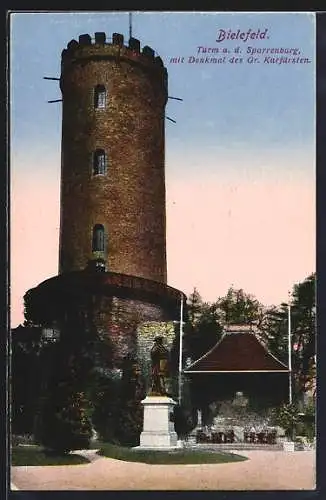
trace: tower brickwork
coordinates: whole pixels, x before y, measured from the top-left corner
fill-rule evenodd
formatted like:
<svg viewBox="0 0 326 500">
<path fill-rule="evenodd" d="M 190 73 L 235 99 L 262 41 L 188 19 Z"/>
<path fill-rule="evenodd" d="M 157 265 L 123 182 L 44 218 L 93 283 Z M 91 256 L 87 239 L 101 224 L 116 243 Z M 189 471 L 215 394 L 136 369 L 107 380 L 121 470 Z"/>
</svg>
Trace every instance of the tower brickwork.
<svg viewBox="0 0 326 500">
<path fill-rule="evenodd" d="M 82 270 L 93 260 L 103 259 L 107 271 L 127 274 L 166 283 L 166 229 L 165 208 L 164 135 L 165 105 L 167 101 L 167 72 L 162 61 L 150 47 L 144 47 L 141 51 L 139 41 L 131 38 L 127 47 L 122 35 L 114 34 L 111 42 L 107 44 L 105 34 L 96 32 L 94 41 L 89 35 L 81 35 L 78 42 L 73 39 L 62 53 L 62 66 L 60 82 L 63 104 L 62 137 L 61 206 L 59 273 Z M 96 228 L 103 230 L 102 241 L 94 243 Z"/>
<path fill-rule="evenodd" d="M 72 40 L 62 52 L 60 85 L 62 98 L 61 216 L 60 220 L 59 275 L 46 280 L 28 292 L 28 318 L 38 324 L 48 328 L 54 326 L 56 331 L 67 332 L 67 325 L 77 324 L 81 330 L 94 331 L 111 344 L 113 365 L 121 366 L 126 356 L 140 356 L 138 336 L 139 328 L 143 323 L 172 321 L 180 318 L 180 299 L 185 303 L 186 297 L 180 291 L 167 286 L 166 245 L 165 158 L 165 107 L 167 100 L 167 72 L 161 60 L 148 45 L 141 50 L 139 41 L 131 38 L 126 46 L 122 35 L 115 33 L 109 43 L 104 33 L 95 33 L 94 40 L 88 34 L 79 36 L 79 41 Z"/>
</svg>

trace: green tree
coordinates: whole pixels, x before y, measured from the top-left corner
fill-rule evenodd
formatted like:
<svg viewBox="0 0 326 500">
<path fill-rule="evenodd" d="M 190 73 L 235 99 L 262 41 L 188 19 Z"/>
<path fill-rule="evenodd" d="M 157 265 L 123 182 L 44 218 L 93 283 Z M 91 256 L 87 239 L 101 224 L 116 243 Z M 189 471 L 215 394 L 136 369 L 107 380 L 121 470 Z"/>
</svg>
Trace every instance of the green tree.
<svg viewBox="0 0 326 500">
<path fill-rule="evenodd" d="M 283 428 L 287 437 L 294 441 L 296 428 L 299 422 L 299 417 L 298 408 L 293 404 L 284 404 L 278 408 L 274 409 L 272 413 L 272 420 L 274 424 L 279 426 Z"/>
<path fill-rule="evenodd" d="M 221 336 L 222 326 L 219 320 L 219 315 L 215 305 L 205 304 L 200 315 L 194 324 L 187 323 L 184 328 L 185 349 L 184 358 L 190 357 L 194 361 L 204 354 L 215 345 Z"/>
<path fill-rule="evenodd" d="M 33 422 L 41 387 L 40 366 L 40 361 L 42 345 L 41 340 L 41 332 L 40 328 L 34 328 L 30 326 L 20 326 L 11 331 L 11 382 L 10 386 L 11 408 L 11 429 L 13 434 L 33 434 Z"/>
<path fill-rule="evenodd" d="M 247 325 L 250 324 L 259 326 L 263 319 L 264 313 L 263 305 L 251 294 L 245 293 L 243 289 L 235 289 L 230 287 L 226 295 L 217 300 L 216 306 L 220 311 L 222 313 L 220 317 L 224 325 L 233 324 L 243 324 Z"/>
<path fill-rule="evenodd" d="M 194 287 L 193 291 L 188 297 L 187 304 L 188 318 L 191 325 L 194 326 L 201 315 L 205 307 L 205 303 L 203 301 L 201 296 L 196 287 Z"/>
<path fill-rule="evenodd" d="M 222 329 L 220 325 L 220 317 L 215 304 L 211 304 L 203 301 L 198 289 L 194 288 L 193 293 L 189 295 L 187 306 L 187 316 L 188 320 L 184 326 L 184 359 L 189 357 L 194 361 L 200 357 L 206 352 L 214 346 L 219 339 Z"/>
<path fill-rule="evenodd" d="M 315 343 L 316 333 L 315 274 L 311 274 L 304 281 L 297 284 L 293 287 L 290 312 L 291 312 L 291 343 L 293 394 L 295 398 L 301 398 L 303 394 L 313 386 L 315 381 Z M 264 327 L 264 331 L 268 344 L 269 349 L 282 361 L 287 364 L 288 362 L 288 321 L 289 317 L 288 310 L 288 304 L 284 303 L 279 306 L 271 308 L 267 313 Z"/>
<path fill-rule="evenodd" d="M 285 302 L 277 306 L 273 306 L 266 311 L 266 320 L 262 329 L 262 334 L 267 344 L 269 350 L 281 361 L 287 365 L 288 359 L 288 306 Z"/>
<path fill-rule="evenodd" d="M 91 375 L 95 365 L 94 347 L 97 342 L 97 332 L 93 320 L 91 302 L 93 296 L 83 297 L 88 303 L 82 303 L 79 296 L 78 301 L 72 298 L 67 306 L 66 313 L 60 324 L 60 338 L 54 343 L 45 344 L 42 350 L 41 360 L 43 385 L 36 414 L 34 430 L 36 439 L 45 447 L 61 453 L 81 447 L 88 447 L 92 431 L 91 412 L 92 408 L 87 396 L 89 385 L 92 379 Z"/>
<path fill-rule="evenodd" d="M 230 324 L 251 324 L 260 328 L 263 324 L 265 320 L 265 311 L 263 306 L 253 295 L 245 293 L 242 289 L 235 289 L 231 287 L 225 296 L 218 298 L 216 302 L 212 303 L 207 303 L 203 302 L 199 293 L 195 288 L 190 297 L 188 308 L 188 312 L 190 320 L 185 326 L 185 339 L 186 349 L 193 361 L 196 360 L 210 349 L 220 340 L 224 327 Z"/>
<path fill-rule="evenodd" d="M 292 334 L 292 359 L 294 379 L 294 384 L 296 392 L 300 394 L 306 392 L 313 384 L 315 377 L 316 331 L 316 312 L 315 289 L 315 274 L 311 274 L 302 282 L 293 287 L 291 314 L 293 327 Z"/>
<path fill-rule="evenodd" d="M 35 432 L 36 439 L 47 449 L 62 454 L 66 453 L 73 449 L 88 448 L 92 431 L 92 427 L 89 415 L 89 405 L 84 392 L 82 371 L 83 365 L 79 363 L 80 359 L 77 352 L 75 356 L 72 352 L 67 353 L 64 348 L 64 344 L 59 343 L 52 348 L 53 364 L 53 368 L 50 374 L 44 391 L 40 401 L 40 410 L 37 416 Z"/>
</svg>

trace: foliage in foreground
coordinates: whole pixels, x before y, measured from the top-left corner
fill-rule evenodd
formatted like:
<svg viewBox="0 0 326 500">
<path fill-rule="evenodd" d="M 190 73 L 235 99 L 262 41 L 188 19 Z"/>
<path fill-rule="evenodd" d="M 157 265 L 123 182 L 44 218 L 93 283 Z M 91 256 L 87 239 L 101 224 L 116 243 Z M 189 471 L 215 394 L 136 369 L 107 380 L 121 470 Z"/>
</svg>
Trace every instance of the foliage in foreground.
<svg viewBox="0 0 326 500">
<path fill-rule="evenodd" d="M 109 377 L 103 373 L 94 371 L 90 379 L 87 396 L 91 404 L 91 420 L 99 438 L 105 442 L 115 442 L 116 425 L 119 408 L 118 408 L 120 388 L 120 380 Z"/>
<path fill-rule="evenodd" d="M 275 424 L 281 426 L 285 431 L 286 436 L 294 440 L 296 435 L 300 435 L 302 437 L 306 437 L 311 442 L 314 438 L 316 433 L 315 420 L 315 405 L 311 405 L 306 407 L 304 412 L 300 412 L 297 406 L 293 404 L 283 404 L 281 407 L 275 408 L 272 415 L 273 421 Z"/>
<path fill-rule="evenodd" d="M 296 425 L 298 421 L 298 411 L 295 405 L 291 404 L 283 404 L 278 408 L 274 409 L 272 417 L 274 424 L 281 426 L 284 430 L 286 435 L 287 436 L 292 438 L 294 431 Z"/>
<path fill-rule="evenodd" d="M 316 414 L 316 408 L 314 404 L 309 404 L 305 409 L 303 414 L 301 414 L 300 422 L 297 425 L 297 434 L 301 436 L 306 437 L 309 441 L 313 441 L 316 434 L 316 424 L 315 420 Z"/>
<path fill-rule="evenodd" d="M 144 384 L 142 378 L 140 368 L 136 361 L 131 358 L 125 358 L 121 383 L 121 395 L 119 403 L 119 409 L 117 422 L 116 435 L 119 443 L 123 446 L 137 446 L 139 443 L 139 439 L 143 426 L 143 407 L 141 403 L 142 400 L 145 396 Z"/>
<path fill-rule="evenodd" d="M 150 464 L 192 464 L 215 463 L 220 463 L 235 462 L 247 460 L 247 458 L 242 456 L 229 453 L 204 451 L 195 450 L 195 451 L 190 450 L 156 451 L 133 449 L 107 444 L 103 444 L 98 453 L 103 456 L 119 460 L 130 462 L 140 462 Z"/>
<path fill-rule="evenodd" d="M 50 454 L 46 453 L 42 447 L 38 446 L 14 446 L 12 449 L 12 458 L 11 460 L 12 466 L 42 466 L 65 465 L 77 465 L 82 464 L 89 463 L 88 459 L 76 454 L 60 455 Z"/>
<path fill-rule="evenodd" d="M 92 430 L 91 422 L 88 415 L 88 402 L 80 384 L 80 364 L 74 355 L 70 355 L 67 361 L 65 358 L 64 343 L 63 346 L 58 345 L 54 353 L 57 366 L 57 370 L 52 372 L 51 376 L 45 388 L 43 396 L 40 402 L 40 410 L 36 420 L 35 431 L 35 437 L 38 443 L 47 449 L 59 454 L 63 454 L 75 449 L 84 449 L 89 447 Z"/>
<path fill-rule="evenodd" d="M 303 282 L 294 285 L 292 292 L 291 309 L 291 330 L 293 385 L 293 396 L 295 401 L 300 400 L 302 395 L 310 390 L 315 396 L 316 386 L 316 315 L 316 275 L 312 274 L 306 278 Z M 267 311 L 264 325 L 261 332 L 265 336 L 267 344 L 272 353 L 277 356 L 280 360 L 286 363 L 288 362 L 288 304 L 284 303 L 279 306 L 271 308 Z"/>
</svg>

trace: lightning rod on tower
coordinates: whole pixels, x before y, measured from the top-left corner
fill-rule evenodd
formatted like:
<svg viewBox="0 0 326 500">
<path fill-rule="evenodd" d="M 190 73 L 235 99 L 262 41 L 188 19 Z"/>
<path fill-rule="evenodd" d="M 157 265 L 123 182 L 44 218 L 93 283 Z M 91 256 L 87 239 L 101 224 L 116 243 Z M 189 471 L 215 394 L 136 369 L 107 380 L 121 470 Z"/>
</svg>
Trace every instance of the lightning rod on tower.
<svg viewBox="0 0 326 500">
<path fill-rule="evenodd" d="M 129 38 L 132 38 L 132 14 L 133 13 L 129 12 Z"/>
</svg>

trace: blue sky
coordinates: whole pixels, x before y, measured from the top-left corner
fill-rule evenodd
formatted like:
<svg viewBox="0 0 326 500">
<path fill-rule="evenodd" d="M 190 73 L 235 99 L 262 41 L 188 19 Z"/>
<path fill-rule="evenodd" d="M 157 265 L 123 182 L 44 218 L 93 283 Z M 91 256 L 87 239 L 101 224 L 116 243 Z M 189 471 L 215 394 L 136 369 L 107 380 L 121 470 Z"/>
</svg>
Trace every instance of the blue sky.
<svg viewBox="0 0 326 500">
<path fill-rule="evenodd" d="M 274 197 L 265 196 L 269 213 L 286 191 L 289 204 L 296 203 L 305 188 L 307 224 L 299 231 L 303 215 L 298 212 L 296 221 L 283 206 L 283 213 L 275 212 L 275 224 L 283 219 L 282 241 L 285 262 L 293 261 L 293 225 L 299 229 L 295 235 L 297 246 L 307 240 L 309 248 L 273 294 L 266 291 L 277 286 L 266 279 L 253 285 L 251 291 L 263 301 L 281 301 L 286 295 L 286 287 L 313 271 L 314 258 L 315 110 L 315 19 L 313 14 L 293 13 L 142 13 L 133 12 L 133 36 L 140 39 L 142 46 L 149 45 L 162 57 L 169 73 L 169 95 L 182 98 L 183 102 L 168 100 L 166 115 L 176 120 L 176 125 L 166 120 L 166 165 L 168 230 L 167 234 L 169 283 L 188 292 L 197 284 L 207 299 L 226 293 L 228 278 L 218 279 L 213 292 L 198 257 L 191 255 L 190 241 L 202 234 L 202 225 L 196 233 L 199 222 L 193 224 L 191 208 L 200 212 L 201 219 L 214 221 L 214 227 L 225 227 L 224 238 L 232 230 L 239 233 L 240 219 L 231 226 L 213 202 L 217 196 L 229 205 L 227 212 L 232 209 L 233 198 L 225 195 L 240 188 L 243 198 L 256 199 L 251 189 L 267 189 L 268 181 L 277 186 Z M 16 205 L 12 222 L 13 241 L 18 243 L 23 218 L 14 215 L 33 199 L 36 204 L 38 193 L 47 185 L 58 205 L 60 165 L 61 103 L 47 104 L 48 100 L 61 98 L 58 82 L 44 80 L 43 76 L 59 77 L 61 52 L 70 40 L 84 33 L 106 32 L 109 38 L 113 32 L 120 32 L 128 39 L 128 13 L 19 13 L 11 16 L 11 104 L 12 204 Z M 248 46 L 259 48 L 299 48 L 303 56 L 311 60 L 311 64 L 224 64 L 171 64 L 171 57 L 197 56 L 198 46 L 225 47 L 232 51 L 239 45 L 244 54 Z M 26 273 L 21 263 L 22 255 L 16 250 L 12 255 L 12 276 L 13 297 L 21 304 L 22 289 L 57 272 L 57 246 L 52 242 L 47 264 L 41 272 L 18 283 L 22 272 Z M 244 42 L 233 40 L 216 44 L 218 29 L 249 30 L 268 30 L 269 39 Z M 221 246 L 214 237 L 206 242 L 214 249 L 210 257 L 216 266 L 216 255 L 223 253 L 222 259 L 231 253 L 227 242 Z M 237 270 L 237 277 L 231 274 L 234 266 L 230 264 L 228 282 L 250 287 L 250 279 Z M 189 196 L 196 195 L 196 186 L 202 186 L 203 197 L 189 207 Z M 214 186 L 211 203 L 205 204 L 204 186 Z M 257 260 L 252 248 L 248 264 L 251 276 L 256 273 L 252 267 Z M 188 264 L 180 263 L 180 250 L 190 253 Z M 186 217 L 189 221 L 189 235 L 180 235 Z M 268 258 L 271 274 L 278 264 L 271 254 Z M 265 239 L 270 237 L 263 219 L 260 225 Z M 53 234 L 57 239 L 58 215 L 53 223 Z M 26 218 L 24 234 L 29 235 Z M 28 178 L 31 188 L 24 190 Z"/>
<path fill-rule="evenodd" d="M 250 150 L 259 148 L 284 149 L 300 147 L 311 147 L 313 130 L 311 124 L 314 119 L 314 90 L 311 75 L 313 65 L 263 65 L 253 67 L 248 64 L 221 66 L 183 64 L 179 65 L 168 64 L 171 57 L 196 55 L 198 45 L 216 47 L 216 33 L 219 28 L 246 29 L 268 28 L 271 39 L 243 45 L 270 47 L 299 47 L 305 55 L 313 60 L 314 48 L 314 16 L 303 14 L 233 14 L 227 13 L 213 14 L 133 13 L 133 34 L 158 52 L 168 67 L 170 94 L 184 99 L 183 103 L 170 100 L 166 112 L 177 121 L 177 126 L 169 122 L 166 131 L 170 148 L 182 153 L 184 141 L 193 136 L 202 146 L 211 149 L 226 149 L 240 146 Z M 110 14 L 62 14 L 14 14 L 12 21 L 12 34 L 13 116 L 15 123 L 13 134 L 13 147 L 25 141 L 45 142 L 42 147 L 57 144 L 60 133 L 61 104 L 46 104 L 46 100 L 61 98 L 57 82 L 42 80 L 43 76 L 60 76 L 60 53 L 69 40 L 85 32 L 92 35 L 96 31 L 105 31 L 109 37 L 114 30 L 128 36 L 128 13 Z M 237 40 L 227 42 L 230 48 L 242 45 Z M 37 108 L 37 120 L 33 123 L 30 119 Z"/>
</svg>

